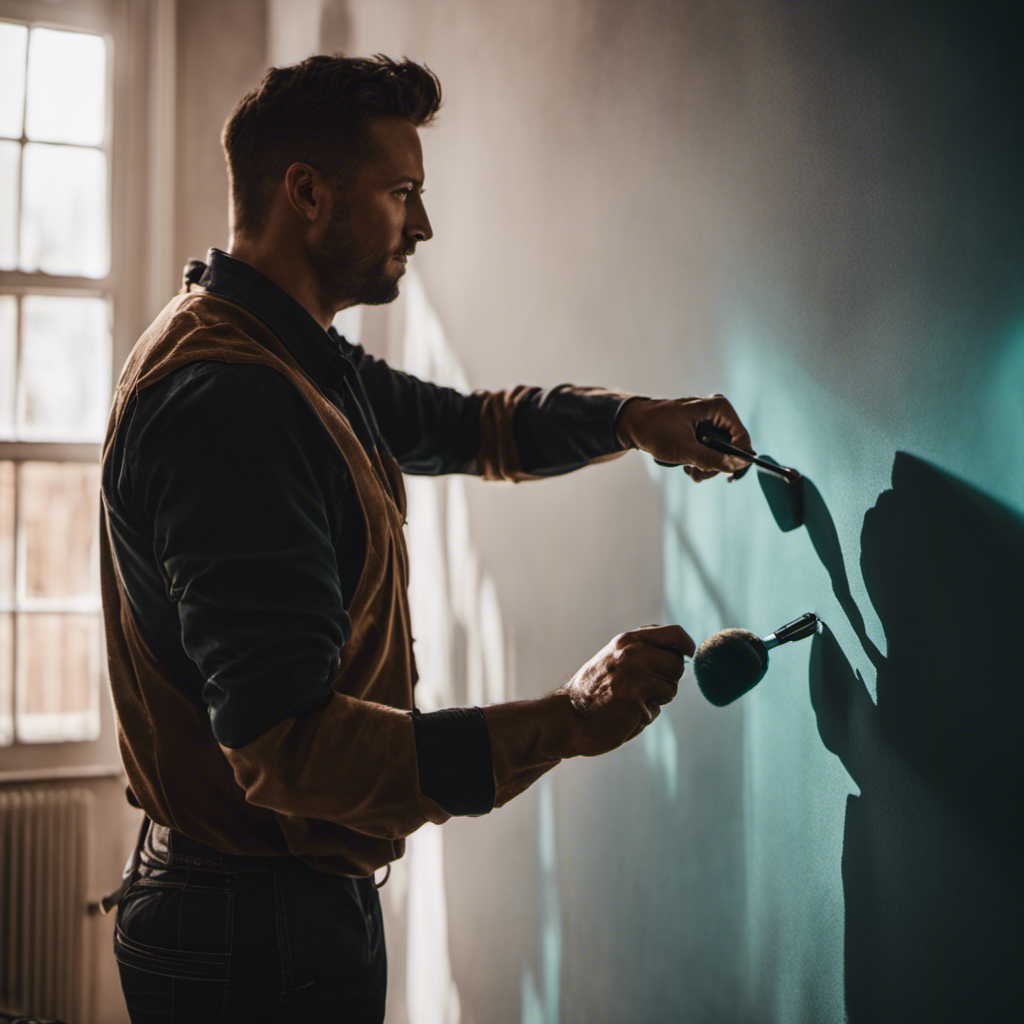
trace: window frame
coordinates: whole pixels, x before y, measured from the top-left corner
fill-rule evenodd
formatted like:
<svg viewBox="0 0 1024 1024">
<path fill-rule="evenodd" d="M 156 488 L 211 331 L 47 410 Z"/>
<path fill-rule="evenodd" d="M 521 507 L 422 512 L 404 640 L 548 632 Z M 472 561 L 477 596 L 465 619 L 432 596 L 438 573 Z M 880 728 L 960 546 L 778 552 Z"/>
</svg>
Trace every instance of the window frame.
<svg viewBox="0 0 1024 1024">
<path fill-rule="evenodd" d="M 111 395 L 122 364 L 141 331 L 148 259 L 132 259 L 133 253 L 148 254 L 145 246 L 148 191 L 145 183 L 147 147 L 156 134 L 173 142 L 174 121 L 147 131 L 148 104 L 158 76 L 149 66 L 151 54 L 159 42 L 154 28 L 168 29 L 168 9 L 173 16 L 174 0 L 54 0 L 44 3 L 21 0 L 0 0 L 0 19 L 40 27 L 89 32 L 103 37 L 107 46 L 106 114 L 108 130 L 101 149 L 107 156 L 107 191 L 110 262 L 106 278 L 92 278 L 16 270 L 0 271 L 0 294 L 22 296 L 34 294 L 105 298 L 111 305 L 111 343 L 110 388 Z M 14 737 L 10 745 L 0 747 L 0 780 L 8 772 L 41 769 L 68 769 L 118 764 L 115 724 L 110 703 L 103 692 L 109 687 L 101 613 L 96 612 L 100 622 L 99 734 L 97 739 L 30 742 Z M 23 462 L 100 463 L 103 442 L 69 442 L 0 440 L 0 461 Z M 2 652 L 16 670 L 17 633 L 14 629 L 14 650 Z M 17 679 L 15 674 L 10 713 L 15 711 Z M 20 353 L 22 322 L 18 317 L 18 348 Z M 14 529 L 18 531 L 18 504 L 16 500 Z M 99 519 L 99 495 L 97 490 L 96 515 Z M 168 73 L 166 59 L 160 65 Z M 170 70 L 173 92 L 173 63 Z"/>
</svg>

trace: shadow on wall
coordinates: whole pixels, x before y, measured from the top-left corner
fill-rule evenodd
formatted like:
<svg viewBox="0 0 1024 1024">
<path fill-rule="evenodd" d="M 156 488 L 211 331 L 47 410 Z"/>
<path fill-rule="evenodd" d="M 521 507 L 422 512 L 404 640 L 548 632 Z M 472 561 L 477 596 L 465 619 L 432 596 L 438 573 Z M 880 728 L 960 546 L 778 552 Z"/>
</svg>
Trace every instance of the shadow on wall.
<svg viewBox="0 0 1024 1024">
<path fill-rule="evenodd" d="M 1014 1019 L 1021 1012 L 1020 943 L 1021 647 L 1019 633 L 1024 616 L 1024 519 L 984 494 L 918 458 L 899 451 L 893 464 L 892 485 L 864 516 L 861 566 L 868 593 L 884 628 L 888 648 L 884 657 L 866 637 L 862 615 L 853 602 L 832 518 L 812 482 L 806 480 L 804 523 L 838 598 L 877 673 L 877 705 L 830 630 L 814 638 L 810 661 L 810 693 L 822 741 L 842 762 L 862 793 L 847 800 L 842 870 L 845 899 L 845 988 L 850 1024 Z M 765 492 L 781 526 L 777 505 L 767 487 Z"/>
</svg>

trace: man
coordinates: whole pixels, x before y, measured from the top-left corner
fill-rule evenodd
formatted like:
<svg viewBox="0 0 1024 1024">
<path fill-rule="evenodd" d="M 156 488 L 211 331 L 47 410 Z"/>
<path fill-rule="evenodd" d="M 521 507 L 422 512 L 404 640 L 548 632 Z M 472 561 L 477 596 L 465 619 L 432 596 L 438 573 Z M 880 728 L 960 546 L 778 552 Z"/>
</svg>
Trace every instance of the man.
<svg viewBox="0 0 1024 1024">
<path fill-rule="evenodd" d="M 393 301 L 409 256 L 433 234 L 422 200 L 424 174 L 417 128 L 434 118 L 441 91 L 433 72 L 408 61 L 317 56 L 292 67 L 272 69 L 235 111 L 223 131 L 233 198 L 232 247 L 186 267 L 185 285 L 132 350 L 115 395 L 103 455 L 103 594 L 112 690 L 131 798 L 147 815 L 118 909 L 114 948 L 132 1021 L 382 1021 L 386 964 L 374 872 L 402 855 L 405 835 L 456 814 L 484 814 L 510 800 L 565 757 L 602 754 L 637 735 L 673 697 L 693 642 L 679 626 L 647 626 L 618 635 L 562 686 L 536 700 L 422 714 L 412 709 L 415 672 L 406 590 L 402 473 L 465 473 L 516 481 L 562 473 L 639 447 L 701 479 L 746 466 L 696 444 L 695 423 L 710 419 L 748 449 L 750 438 L 725 398 L 655 401 L 589 387 L 458 393 L 393 370 L 336 334 L 330 323 L 342 307 Z"/>
</svg>

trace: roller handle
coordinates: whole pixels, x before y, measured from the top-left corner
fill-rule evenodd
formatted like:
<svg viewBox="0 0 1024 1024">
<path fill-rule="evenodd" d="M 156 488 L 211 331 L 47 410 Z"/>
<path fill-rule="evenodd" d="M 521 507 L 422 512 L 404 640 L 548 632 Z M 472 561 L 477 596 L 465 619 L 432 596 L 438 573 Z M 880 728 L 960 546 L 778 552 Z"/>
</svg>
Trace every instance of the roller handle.
<svg viewBox="0 0 1024 1024">
<path fill-rule="evenodd" d="M 697 425 L 696 430 L 697 439 L 701 444 L 726 454 L 737 455 L 744 458 L 756 461 L 755 457 L 731 444 L 731 434 L 726 430 L 716 427 L 709 421 L 703 421 Z M 670 468 L 674 467 L 678 464 L 655 459 L 656 464 Z M 746 467 L 733 474 L 738 478 L 747 472 L 750 467 Z"/>
<path fill-rule="evenodd" d="M 705 446 L 722 453 L 745 459 L 772 475 L 792 484 L 801 478 L 798 471 L 777 464 L 736 446 L 731 443 L 731 434 L 727 431 L 717 427 L 709 420 L 697 424 L 696 431 L 697 440 Z M 676 464 L 655 459 L 656 464 L 672 468 Z M 748 471 L 749 465 L 733 475 L 738 478 Z"/>
<path fill-rule="evenodd" d="M 803 639 L 816 633 L 820 627 L 820 620 L 814 612 L 808 612 L 786 624 L 770 634 L 761 639 L 767 649 L 772 649 L 783 644 Z"/>
<path fill-rule="evenodd" d="M 706 446 L 723 453 L 747 459 L 765 471 L 789 483 L 795 482 L 801 476 L 796 470 L 779 465 L 731 444 L 731 435 L 726 431 L 716 427 L 708 420 L 698 424 L 696 429 L 698 441 Z"/>
</svg>

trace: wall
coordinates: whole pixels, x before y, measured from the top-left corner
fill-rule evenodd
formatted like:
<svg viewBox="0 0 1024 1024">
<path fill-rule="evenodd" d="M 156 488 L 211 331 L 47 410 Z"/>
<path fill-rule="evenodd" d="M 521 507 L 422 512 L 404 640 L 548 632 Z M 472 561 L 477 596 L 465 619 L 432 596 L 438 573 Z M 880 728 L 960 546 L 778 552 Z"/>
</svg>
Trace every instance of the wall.
<svg viewBox="0 0 1024 1024">
<path fill-rule="evenodd" d="M 710 708 L 687 677 L 677 700 L 641 739 L 600 760 L 567 763 L 497 814 L 444 827 L 445 927 L 436 931 L 459 998 L 447 1001 L 446 1020 L 794 1022 L 995 1019 L 1021 998 L 1012 971 L 1019 898 L 1018 837 L 1010 818 L 1021 769 L 1012 731 L 1021 707 L 1010 643 L 1021 612 L 1024 348 L 1020 229 L 1020 73 L 1012 67 L 1021 28 L 1013 5 L 975 5 L 969 14 L 938 5 L 699 2 L 354 3 L 323 7 L 323 48 L 411 55 L 436 69 L 448 95 L 439 122 L 423 134 L 434 239 L 416 254 L 426 294 L 472 387 L 574 380 L 669 396 L 725 391 L 747 421 L 758 447 L 805 471 L 804 526 L 784 533 L 775 518 L 794 494 L 763 491 L 756 476 L 695 486 L 639 455 L 558 480 L 515 487 L 465 482 L 471 533 L 513 636 L 514 693 L 533 696 L 554 687 L 618 631 L 652 621 L 680 621 L 698 640 L 726 624 L 767 631 L 810 609 L 829 626 L 819 639 L 775 652 L 767 680 L 729 709 Z M 417 1019 L 417 1005 L 393 997 L 391 1020 Z"/>
<path fill-rule="evenodd" d="M 174 246 L 176 279 L 170 285 L 176 290 L 180 285 L 182 267 L 191 258 L 205 259 L 209 247 L 227 248 L 229 242 L 228 225 L 228 179 L 219 137 L 224 124 L 241 97 L 258 84 L 266 68 L 267 38 L 267 6 L 264 0 L 223 0 L 217 3 L 206 3 L 201 0 L 176 0 L 177 22 L 175 216 Z"/>
</svg>

